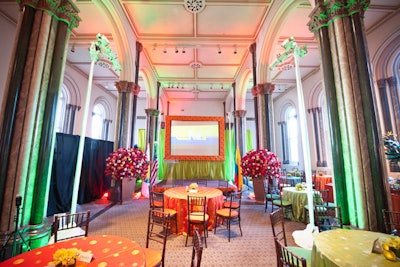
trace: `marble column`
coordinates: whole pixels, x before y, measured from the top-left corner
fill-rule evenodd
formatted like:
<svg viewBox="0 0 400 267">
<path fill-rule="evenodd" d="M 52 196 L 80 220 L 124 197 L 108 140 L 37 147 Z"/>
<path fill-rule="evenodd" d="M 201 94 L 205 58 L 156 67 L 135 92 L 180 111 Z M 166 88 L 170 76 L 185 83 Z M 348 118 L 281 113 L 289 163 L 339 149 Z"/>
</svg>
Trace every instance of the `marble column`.
<svg viewBox="0 0 400 267">
<path fill-rule="evenodd" d="M 0 195 L 1 215 L 0 219 L 1 231 L 9 231 L 14 229 L 15 203 L 16 194 L 22 195 L 22 208 L 20 225 L 24 225 L 24 230 L 27 234 L 28 241 L 33 248 L 41 245 L 47 241 L 49 230 L 44 219 L 47 215 L 48 188 L 50 176 L 55 134 L 54 128 L 58 96 L 61 88 L 66 57 L 67 45 L 71 29 L 77 27 L 79 20 L 77 7 L 70 0 L 59 1 L 55 4 L 45 1 L 19 1 L 21 9 L 18 21 L 16 42 L 10 65 L 10 69 L 6 84 L 4 113 L 2 117 L 1 142 L 0 158 L 2 163 L 0 169 Z"/>
<path fill-rule="evenodd" d="M 129 140 L 128 137 L 129 131 L 128 133 L 129 125 L 129 118 L 130 110 L 129 112 L 130 100 L 130 94 L 133 89 L 135 85 L 133 82 L 124 81 L 120 81 L 115 83 L 116 87 L 118 91 L 117 108 L 116 132 L 114 143 L 114 150 L 123 147 L 127 147 L 131 144 L 128 143 Z"/>
<path fill-rule="evenodd" d="M 271 152 L 274 148 L 273 127 L 273 105 L 272 94 L 275 88 L 274 84 L 268 83 L 261 84 L 257 84 L 258 88 L 257 93 L 258 91 L 259 105 L 259 125 L 260 123 L 259 129 L 260 129 L 259 133 L 261 141 L 261 147 L 267 149 Z"/>
<path fill-rule="evenodd" d="M 395 127 L 394 128 L 398 135 L 399 135 L 400 129 L 400 108 L 399 89 L 396 77 L 390 77 L 386 79 L 389 86 L 390 97 L 391 99 L 393 110 Z"/>
<path fill-rule="evenodd" d="M 150 158 L 148 160 L 152 162 L 154 158 L 154 143 L 157 138 L 156 137 L 157 134 L 156 129 L 156 125 L 159 114 L 159 110 L 153 109 L 145 109 L 146 115 L 147 115 L 146 126 L 147 131 L 146 132 L 146 151 L 149 150 L 149 154 Z"/>
<path fill-rule="evenodd" d="M 249 50 L 252 55 L 252 62 L 253 82 L 253 86 L 252 90 L 254 105 L 255 126 L 256 132 L 255 134 L 256 138 L 256 149 L 260 149 L 261 140 L 259 122 L 259 115 L 258 111 L 259 107 L 258 100 L 258 95 L 253 92 L 257 92 L 258 88 L 257 87 L 257 73 L 256 48 L 256 43 L 254 43 L 250 46 Z"/>
<path fill-rule="evenodd" d="M 142 44 L 140 42 L 136 42 L 136 49 L 135 70 L 135 85 L 134 90 L 132 90 L 133 95 L 132 106 L 132 110 L 131 131 L 131 146 L 133 146 L 136 142 L 134 136 L 135 138 L 136 123 L 137 103 L 138 93 L 139 95 L 140 88 L 138 84 L 139 76 L 140 55 L 141 51 L 142 52 L 143 48 Z"/>
<path fill-rule="evenodd" d="M 246 119 L 245 114 L 246 116 L 246 110 L 235 110 L 234 113 L 234 115 L 236 119 L 236 127 L 235 131 L 236 135 L 235 134 L 236 142 L 236 143 L 239 149 L 241 155 L 243 155 L 244 151 L 246 151 L 246 147 L 245 138 L 246 127 L 245 123 Z"/>
<path fill-rule="evenodd" d="M 328 1 L 318 0 L 312 13 L 309 25 L 311 31 L 315 33 L 318 40 L 321 54 L 323 79 L 328 110 L 328 122 L 330 130 L 332 158 L 336 198 L 336 204 L 341 206 L 343 222 L 364 229 L 376 231 L 383 230 L 382 209 L 388 207 L 383 177 L 385 177 L 379 147 L 381 135 L 378 129 L 376 114 L 376 101 L 373 90 L 368 51 L 366 46 L 365 31 L 363 21 L 364 12 L 368 7 L 370 1 Z"/>
</svg>

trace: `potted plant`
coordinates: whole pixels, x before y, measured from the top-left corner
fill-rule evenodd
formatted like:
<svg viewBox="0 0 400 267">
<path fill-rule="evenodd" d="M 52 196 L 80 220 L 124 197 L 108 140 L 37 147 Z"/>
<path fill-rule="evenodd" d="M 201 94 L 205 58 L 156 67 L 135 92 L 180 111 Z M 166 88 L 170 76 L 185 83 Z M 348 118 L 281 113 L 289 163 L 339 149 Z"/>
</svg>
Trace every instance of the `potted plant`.
<svg viewBox="0 0 400 267">
<path fill-rule="evenodd" d="M 265 193 L 264 187 L 264 183 L 265 179 L 268 179 L 268 182 L 272 182 L 273 178 L 280 178 L 280 171 L 281 163 L 276 155 L 272 152 L 265 149 L 259 149 L 257 150 L 252 150 L 248 152 L 242 157 L 241 161 L 242 175 L 253 178 L 254 194 L 255 192 L 256 201 L 264 203 Z"/>
<path fill-rule="evenodd" d="M 105 174 L 110 177 L 114 183 L 114 188 L 120 193 L 117 193 L 117 199 L 120 203 L 123 200 L 131 199 L 137 179 L 142 179 L 146 177 L 148 170 L 149 165 L 146 154 L 143 151 L 136 147 L 132 148 L 118 148 L 116 151 L 112 152 L 106 160 L 106 165 Z"/>
</svg>

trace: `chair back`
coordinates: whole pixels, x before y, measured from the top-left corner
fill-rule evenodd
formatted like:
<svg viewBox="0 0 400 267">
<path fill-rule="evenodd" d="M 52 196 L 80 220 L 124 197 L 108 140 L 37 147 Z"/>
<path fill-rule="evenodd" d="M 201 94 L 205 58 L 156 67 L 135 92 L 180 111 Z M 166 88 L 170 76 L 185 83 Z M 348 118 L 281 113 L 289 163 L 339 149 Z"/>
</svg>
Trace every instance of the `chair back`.
<svg viewBox="0 0 400 267">
<path fill-rule="evenodd" d="M 201 238 L 199 232 L 197 228 L 194 229 L 193 240 L 193 245 L 191 263 L 191 267 L 200 267 L 201 265 L 201 261 L 202 257 L 203 247 L 201 243 Z"/>
<path fill-rule="evenodd" d="M 188 210 L 188 218 L 190 221 L 190 216 L 196 215 L 197 216 L 202 215 L 204 220 L 205 217 L 206 211 L 207 210 L 206 205 L 207 201 L 206 200 L 206 196 L 202 197 L 190 195 L 187 196 Z"/>
<path fill-rule="evenodd" d="M 280 208 L 270 213 L 270 219 L 274 238 L 281 242 L 286 246 L 287 244 L 284 221 L 284 215 L 283 210 L 284 209 Z"/>
<path fill-rule="evenodd" d="M 163 211 L 164 211 L 164 193 L 160 192 L 149 191 L 149 195 L 150 209 L 157 209 Z"/>
<path fill-rule="evenodd" d="M 218 180 L 218 184 L 217 188 L 221 190 L 224 196 L 228 196 L 229 194 L 229 190 L 228 181 L 224 180 Z"/>
<path fill-rule="evenodd" d="M 149 210 L 148 221 L 147 233 L 146 240 L 146 248 L 149 248 L 150 241 L 153 241 L 162 245 L 162 266 L 164 266 L 164 260 L 166 247 L 169 223 L 170 223 L 170 215 L 159 210 Z"/>
<path fill-rule="evenodd" d="M 387 210 L 383 209 L 382 211 L 386 230 L 386 233 L 392 235 L 396 236 L 400 236 L 400 212 Z"/>
<path fill-rule="evenodd" d="M 59 241 L 73 238 L 78 237 L 87 236 L 89 231 L 90 211 L 81 212 L 69 214 L 55 215 L 54 220 L 52 227 L 52 232 L 54 236 L 54 243 Z"/>
<path fill-rule="evenodd" d="M 315 205 L 314 208 L 314 215 L 316 224 L 319 229 L 320 232 L 328 230 L 338 229 L 339 228 L 343 228 L 341 213 L 341 209 L 340 206 Z"/>
<path fill-rule="evenodd" d="M 277 256 L 278 260 L 279 258 L 278 266 L 291 267 L 305 267 L 307 266 L 307 262 L 305 258 L 300 257 L 294 254 L 294 253 L 287 249 L 287 247 L 280 242 L 280 241 L 275 238 L 275 244 Z"/>
</svg>

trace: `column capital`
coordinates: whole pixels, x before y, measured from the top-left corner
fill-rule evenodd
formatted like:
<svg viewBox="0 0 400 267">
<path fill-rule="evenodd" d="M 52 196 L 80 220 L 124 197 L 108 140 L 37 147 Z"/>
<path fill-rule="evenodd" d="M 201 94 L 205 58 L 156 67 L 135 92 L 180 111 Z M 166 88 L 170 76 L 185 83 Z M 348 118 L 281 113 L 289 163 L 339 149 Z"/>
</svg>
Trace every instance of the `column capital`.
<svg viewBox="0 0 400 267">
<path fill-rule="evenodd" d="M 247 111 L 245 110 L 235 110 L 234 113 L 235 117 L 245 117 Z"/>
<path fill-rule="evenodd" d="M 392 77 L 387 78 L 387 83 L 388 81 L 389 86 L 391 86 L 391 87 L 396 85 L 397 81 L 396 77 L 392 76 Z"/>
<path fill-rule="evenodd" d="M 160 111 L 156 109 L 145 109 L 145 112 L 147 116 L 153 116 L 157 117 L 159 115 Z"/>
<path fill-rule="evenodd" d="M 275 89 L 275 85 L 271 83 L 264 83 L 262 84 L 258 84 L 252 87 L 252 93 L 253 97 L 257 97 L 258 95 L 265 94 L 271 94 L 273 93 Z"/>
<path fill-rule="evenodd" d="M 134 84 L 133 82 L 123 81 L 119 81 L 115 82 L 115 85 L 119 93 L 122 93 L 131 92 L 132 88 Z"/>
<path fill-rule="evenodd" d="M 132 94 L 133 92 L 134 96 L 138 96 L 138 95 L 140 91 L 140 86 L 138 84 L 134 83 L 133 82 L 132 90 Z"/>
<path fill-rule="evenodd" d="M 331 1 L 317 1 L 316 5 L 314 9 L 310 15 L 310 20 L 308 24 L 310 31 L 316 33 L 320 28 L 325 27 L 331 24 L 333 20 L 340 18 L 349 17 L 359 12 L 361 16 L 364 16 L 365 11 L 369 8 L 370 0 L 356 0 L 352 1 L 338 0 L 333 0 Z"/>
<path fill-rule="evenodd" d="M 38 10 L 42 10 L 47 12 L 59 21 L 61 21 L 67 24 L 70 31 L 71 29 L 77 28 L 81 19 L 78 15 L 79 11 L 75 4 L 72 0 L 55 0 L 51 1 L 45 0 L 17 0 L 21 9 L 25 6 L 29 6 L 30 7 Z"/>
<path fill-rule="evenodd" d="M 386 79 L 379 79 L 378 81 L 377 79 L 377 84 L 379 89 L 384 89 L 386 86 Z"/>
</svg>

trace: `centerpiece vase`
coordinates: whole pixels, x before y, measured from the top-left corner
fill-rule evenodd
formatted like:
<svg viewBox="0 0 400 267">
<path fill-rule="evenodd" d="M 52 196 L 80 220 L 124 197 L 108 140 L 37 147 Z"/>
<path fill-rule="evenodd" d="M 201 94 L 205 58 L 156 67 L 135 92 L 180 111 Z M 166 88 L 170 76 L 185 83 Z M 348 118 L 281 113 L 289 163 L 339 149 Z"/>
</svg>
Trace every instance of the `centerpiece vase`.
<svg viewBox="0 0 400 267">
<path fill-rule="evenodd" d="M 264 204 L 265 200 L 265 184 L 264 186 L 265 178 L 263 177 L 259 177 L 255 178 L 252 178 L 254 191 L 255 196 L 255 200 L 257 204 Z"/>
</svg>

